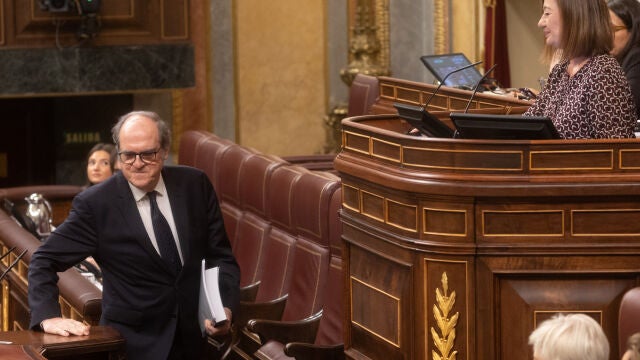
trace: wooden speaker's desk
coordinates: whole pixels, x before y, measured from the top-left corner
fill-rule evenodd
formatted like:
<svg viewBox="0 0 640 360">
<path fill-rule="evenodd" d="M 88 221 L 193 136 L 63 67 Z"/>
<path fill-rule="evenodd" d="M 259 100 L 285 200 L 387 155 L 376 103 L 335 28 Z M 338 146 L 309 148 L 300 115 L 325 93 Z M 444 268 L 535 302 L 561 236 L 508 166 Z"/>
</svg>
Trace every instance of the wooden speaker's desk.
<svg viewBox="0 0 640 360">
<path fill-rule="evenodd" d="M 14 354 L 15 359 L 63 359 L 67 360 L 76 359 L 115 360 L 124 358 L 124 340 L 118 332 L 113 328 L 101 326 L 92 326 L 89 336 L 62 336 L 33 331 L 20 331 L 0 332 L 0 340 L 2 344 L 0 348 L 0 355 L 6 354 L 9 360 L 8 354 Z M 25 357 L 20 357 L 23 352 Z M 0 358 L 6 359 L 1 355 Z"/>
<path fill-rule="evenodd" d="M 595 317 L 602 325 L 611 343 L 611 359 L 617 359 L 617 318 L 620 299 L 624 291 L 640 284 L 640 140 L 515 141 L 432 139 L 404 135 L 406 124 L 392 115 L 370 115 L 345 119 L 343 123 L 343 149 L 334 163 L 342 178 L 343 194 L 342 220 L 348 309 L 346 317 L 345 353 L 350 359 L 448 359 L 455 355 L 455 359 L 532 359 L 528 336 L 538 323 L 558 312 L 583 312 Z"/>
</svg>

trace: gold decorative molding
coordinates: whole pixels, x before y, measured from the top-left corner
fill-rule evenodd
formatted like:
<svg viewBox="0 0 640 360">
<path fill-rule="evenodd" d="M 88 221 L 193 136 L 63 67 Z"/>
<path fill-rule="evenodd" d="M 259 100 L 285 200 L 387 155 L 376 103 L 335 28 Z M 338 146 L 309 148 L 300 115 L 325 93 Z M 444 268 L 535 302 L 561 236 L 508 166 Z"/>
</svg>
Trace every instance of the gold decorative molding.
<svg viewBox="0 0 640 360">
<path fill-rule="evenodd" d="M 183 97 L 184 95 L 184 90 L 174 90 L 171 92 L 172 104 L 172 152 L 176 154 L 178 153 L 180 142 L 180 138 L 184 130 L 184 101 Z"/>
<path fill-rule="evenodd" d="M 449 0 L 434 0 L 433 10 L 434 46 L 434 53 L 439 54 L 444 54 L 450 52 L 449 40 L 450 36 L 449 31 Z"/>
<path fill-rule="evenodd" d="M 5 45 L 5 29 L 4 16 L 5 18 L 4 11 L 5 6 L 3 0 L 0 0 L 0 45 Z"/>
<path fill-rule="evenodd" d="M 2 281 L 2 331 L 10 331 L 9 324 L 10 292 L 10 286 L 9 282 L 4 278 Z"/>
<path fill-rule="evenodd" d="M 365 74 L 375 76 L 390 75 L 389 64 L 389 4 L 388 0 L 352 0 L 349 4 L 349 64 L 339 72 L 343 81 L 349 87 L 357 74 Z"/>
<path fill-rule="evenodd" d="M 433 308 L 433 313 L 439 332 L 433 327 L 430 328 L 434 344 L 437 350 L 432 350 L 432 359 L 437 360 L 456 360 L 457 350 L 453 350 L 456 336 L 455 327 L 456 329 L 459 312 L 456 312 L 451 318 L 449 315 L 455 304 L 456 296 L 456 292 L 452 290 L 451 295 L 448 295 L 448 280 L 446 272 L 443 272 L 441 280 L 443 292 L 438 288 L 436 290 L 436 303 Z"/>
</svg>

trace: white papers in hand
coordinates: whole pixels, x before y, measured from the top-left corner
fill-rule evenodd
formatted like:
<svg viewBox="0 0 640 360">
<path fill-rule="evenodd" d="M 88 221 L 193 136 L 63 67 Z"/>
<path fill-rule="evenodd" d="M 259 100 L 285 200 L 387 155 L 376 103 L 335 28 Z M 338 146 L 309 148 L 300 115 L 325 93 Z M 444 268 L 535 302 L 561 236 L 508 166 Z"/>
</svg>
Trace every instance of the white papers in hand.
<svg viewBox="0 0 640 360">
<path fill-rule="evenodd" d="M 205 333 L 204 322 L 205 318 L 211 320 L 214 324 L 214 326 L 218 326 L 226 321 L 227 319 L 221 299 L 218 281 L 219 279 L 219 267 L 214 267 L 209 269 L 205 269 L 205 260 L 202 260 L 201 271 L 201 280 L 199 300 L 199 322 L 203 334 Z"/>
</svg>

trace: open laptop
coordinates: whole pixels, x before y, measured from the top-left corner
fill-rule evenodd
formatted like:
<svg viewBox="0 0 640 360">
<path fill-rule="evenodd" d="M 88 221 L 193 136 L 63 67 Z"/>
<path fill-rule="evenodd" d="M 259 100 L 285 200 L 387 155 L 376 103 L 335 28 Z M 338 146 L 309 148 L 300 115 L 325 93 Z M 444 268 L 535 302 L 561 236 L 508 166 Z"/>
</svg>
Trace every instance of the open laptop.
<svg viewBox="0 0 640 360">
<path fill-rule="evenodd" d="M 422 62 L 438 81 L 442 82 L 446 75 L 453 71 L 471 63 L 467 57 L 462 53 L 451 53 L 453 54 L 433 55 L 425 55 L 420 57 Z M 471 67 L 450 75 L 443 84 L 450 87 L 455 87 L 470 90 L 482 79 L 482 75 L 475 67 Z"/>
</svg>

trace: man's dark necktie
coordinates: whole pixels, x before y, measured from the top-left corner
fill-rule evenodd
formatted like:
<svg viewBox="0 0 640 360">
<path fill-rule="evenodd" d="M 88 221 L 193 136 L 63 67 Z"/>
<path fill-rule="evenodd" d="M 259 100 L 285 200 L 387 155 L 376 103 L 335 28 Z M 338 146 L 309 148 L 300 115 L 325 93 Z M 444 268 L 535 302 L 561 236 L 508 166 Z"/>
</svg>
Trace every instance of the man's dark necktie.
<svg viewBox="0 0 640 360">
<path fill-rule="evenodd" d="M 156 192 L 155 191 L 147 193 L 150 202 L 151 216 L 152 222 L 157 244 L 159 248 L 161 257 L 170 265 L 172 270 L 174 270 L 177 275 L 182 267 L 176 244 L 169 225 L 167 221 L 160 211 L 156 201 Z"/>
</svg>

